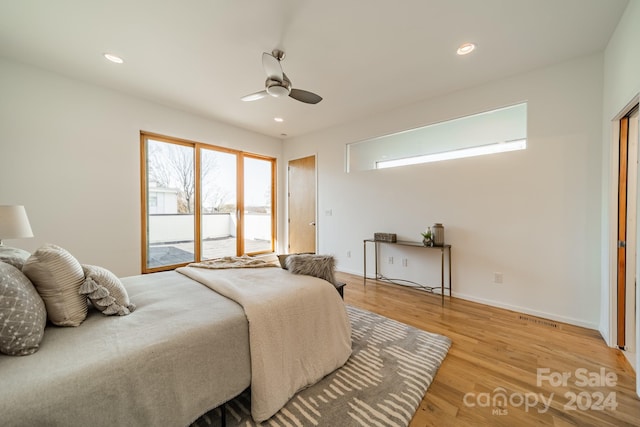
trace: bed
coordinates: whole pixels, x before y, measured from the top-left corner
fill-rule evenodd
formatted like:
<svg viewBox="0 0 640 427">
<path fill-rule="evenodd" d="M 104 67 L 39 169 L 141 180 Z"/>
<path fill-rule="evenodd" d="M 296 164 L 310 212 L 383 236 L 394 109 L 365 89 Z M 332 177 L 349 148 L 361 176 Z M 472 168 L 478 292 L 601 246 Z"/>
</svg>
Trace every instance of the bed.
<svg viewBox="0 0 640 427">
<path fill-rule="evenodd" d="M 130 298 L 138 306 L 133 313 L 123 316 L 106 316 L 90 306 L 86 320 L 78 327 L 47 326 L 38 351 L 23 357 L 0 355 L 0 412 L 3 426 L 32 426 L 141 425 L 186 426 L 208 411 L 235 397 L 250 386 L 260 412 L 252 414 L 257 421 L 265 420 L 278 410 L 295 392 L 344 364 L 350 353 L 350 337 L 344 338 L 351 330 L 339 332 L 342 321 L 340 312 L 344 307 L 333 285 L 324 280 L 309 276 L 296 276 L 280 268 L 238 269 L 219 271 L 192 268 L 182 272 L 174 271 L 129 277 L 121 279 Z M 282 283 L 281 294 L 287 305 L 300 309 L 285 309 L 284 317 L 274 320 L 260 320 L 255 313 L 263 311 L 242 295 L 237 302 L 222 294 L 238 292 L 236 282 L 260 287 L 269 276 L 274 283 Z M 321 371 L 298 374 L 306 369 L 303 362 L 308 355 L 287 347 L 287 340 L 296 340 L 298 316 L 305 311 L 310 318 L 329 317 L 329 328 L 315 327 L 301 343 L 316 342 L 322 347 L 334 335 L 342 336 L 331 351 L 322 353 Z M 271 391 L 269 380 L 286 370 L 294 375 L 284 379 L 289 384 L 284 391 L 277 383 Z M 259 346 L 254 343 L 256 330 L 279 327 Z M 331 292 L 332 308 L 328 309 L 318 302 L 317 291 L 327 295 Z M 274 308 L 273 292 L 256 292 L 268 307 Z M 293 283 L 315 289 L 308 297 L 299 289 Z M 216 281 L 222 283 L 222 292 L 214 291 Z M 241 304 L 252 306 L 248 314 Z M 312 346 L 309 351 L 317 353 L 319 349 Z"/>
</svg>

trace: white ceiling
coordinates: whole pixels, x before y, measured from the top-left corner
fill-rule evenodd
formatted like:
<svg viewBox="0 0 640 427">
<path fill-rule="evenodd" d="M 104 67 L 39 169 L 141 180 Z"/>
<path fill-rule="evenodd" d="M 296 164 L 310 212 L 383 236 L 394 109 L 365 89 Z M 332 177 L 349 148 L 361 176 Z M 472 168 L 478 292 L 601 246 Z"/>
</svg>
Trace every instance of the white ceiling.
<svg viewBox="0 0 640 427">
<path fill-rule="evenodd" d="M 0 0 L 0 56 L 37 66 L 271 136 L 281 138 L 301 135 L 443 94 L 603 50 L 629 0 L 233 0 Z M 282 64 L 294 87 L 311 91 L 325 98 L 318 105 L 308 105 L 289 98 L 266 98 L 252 102 L 241 102 L 240 97 L 263 89 L 265 76 L 261 63 L 262 52 L 270 52 L 278 47 L 288 54 Z M 473 54 L 458 58 L 455 49 L 467 40 L 479 45 Z M 106 51 L 122 56 L 126 62 L 121 66 L 108 62 L 101 56 Z M 284 117 L 285 123 L 275 123 L 274 116 Z"/>
</svg>

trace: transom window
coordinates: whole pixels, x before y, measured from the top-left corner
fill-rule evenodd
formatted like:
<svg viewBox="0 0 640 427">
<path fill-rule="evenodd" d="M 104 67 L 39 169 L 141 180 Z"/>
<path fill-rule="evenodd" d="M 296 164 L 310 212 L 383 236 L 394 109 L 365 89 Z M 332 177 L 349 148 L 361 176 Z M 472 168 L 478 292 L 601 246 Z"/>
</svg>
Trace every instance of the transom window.
<svg viewBox="0 0 640 427">
<path fill-rule="evenodd" d="M 526 149 L 527 141 L 527 103 L 514 105 L 404 131 L 347 144 L 346 149 L 346 172 L 351 172 L 411 165 L 498 153 Z"/>
</svg>

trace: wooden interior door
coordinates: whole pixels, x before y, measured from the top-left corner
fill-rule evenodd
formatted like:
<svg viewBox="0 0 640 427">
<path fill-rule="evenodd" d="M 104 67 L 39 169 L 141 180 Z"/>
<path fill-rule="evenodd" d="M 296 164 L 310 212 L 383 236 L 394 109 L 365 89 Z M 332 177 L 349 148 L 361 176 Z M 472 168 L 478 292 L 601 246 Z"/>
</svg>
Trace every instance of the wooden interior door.
<svg viewBox="0 0 640 427">
<path fill-rule="evenodd" d="M 627 211 L 627 189 L 628 167 L 628 117 L 624 117 L 620 121 L 619 152 L 618 193 L 618 209 L 617 276 L 617 344 L 619 348 L 623 349 L 625 345 L 626 290 L 626 253 Z"/>
<path fill-rule="evenodd" d="M 625 324 L 625 347 L 627 351 L 636 352 L 637 338 L 636 312 L 638 308 L 636 304 L 637 279 L 640 263 L 638 263 L 638 250 L 640 239 L 638 239 L 638 226 L 640 222 L 640 213 L 638 209 L 639 204 L 640 184 L 638 179 L 640 175 L 639 166 L 639 146 L 638 119 L 639 113 L 637 104 L 628 115 L 629 119 L 627 136 L 628 142 L 629 164 L 628 183 L 628 209 L 627 244 L 627 266 Z"/>
<path fill-rule="evenodd" d="M 297 253 L 306 252 L 315 253 L 316 248 L 316 156 L 309 156 L 304 158 L 288 161 L 288 211 L 289 215 L 288 222 L 288 253 Z"/>
</svg>

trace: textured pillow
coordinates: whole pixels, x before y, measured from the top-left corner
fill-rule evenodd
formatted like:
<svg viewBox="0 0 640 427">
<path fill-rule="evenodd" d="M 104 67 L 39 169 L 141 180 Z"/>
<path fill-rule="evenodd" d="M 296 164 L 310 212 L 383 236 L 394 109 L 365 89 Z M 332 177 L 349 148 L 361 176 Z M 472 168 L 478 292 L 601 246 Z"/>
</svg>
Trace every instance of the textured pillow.
<svg viewBox="0 0 640 427">
<path fill-rule="evenodd" d="M 286 269 L 287 269 L 286 263 L 286 259 L 287 259 L 289 255 L 285 254 L 279 254 L 281 255 L 277 255 L 281 268 Z"/>
<path fill-rule="evenodd" d="M 79 326 L 87 316 L 88 306 L 86 298 L 79 294 L 79 289 L 84 280 L 84 273 L 81 264 L 68 252 L 59 246 L 48 244 L 40 248 L 29 257 L 23 267 L 23 273 L 29 278 L 44 301 L 49 319 L 53 324 L 60 326 Z"/>
<path fill-rule="evenodd" d="M 37 351 L 44 334 L 47 316 L 45 306 L 42 300 L 32 284 L 22 272 L 10 264 L 0 262 L 0 352 L 9 355 L 19 356 L 32 354 Z"/>
<path fill-rule="evenodd" d="M 119 278 L 115 276 L 112 272 L 102 267 L 89 265 L 82 265 L 85 275 L 85 279 L 79 291 L 83 295 L 90 299 L 94 306 L 105 315 L 114 315 L 116 314 L 121 316 L 129 314 L 135 310 L 136 306 L 130 302 L 127 292 Z"/>
<path fill-rule="evenodd" d="M 335 260 L 333 256 L 325 255 L 302 255 L 291 255 L 287 257 L 286 262 L 287 269 L 294 274 L 298 274 L 314 276 L 326 280 L 334 285 L 336 282 L 334 275 L 335 264 Z"/>
<path fill-rule="evenodd" d="M 310 252 L 305 252 L 307 253 L 286 254 L 283 254 L 277 255 L 280 265 L 283 269 L 287 270 L 288 268 L 286 264 L 286 261 L 288 257 L 293 255 L 310 254 L 314 254 Z"/>
<path fill-rule="evenodd" d="M 21 270 L 25 261 L 30 257 L 30 253 L 22 249 L 5 246 L 0 246 L 0 261 L 10 264 L 17 268 Z"/>
</svg>

